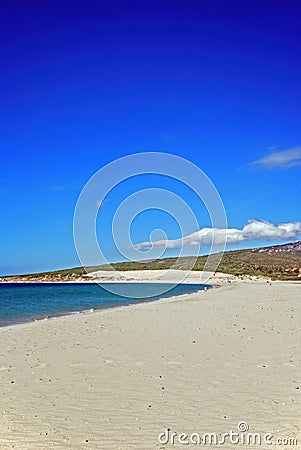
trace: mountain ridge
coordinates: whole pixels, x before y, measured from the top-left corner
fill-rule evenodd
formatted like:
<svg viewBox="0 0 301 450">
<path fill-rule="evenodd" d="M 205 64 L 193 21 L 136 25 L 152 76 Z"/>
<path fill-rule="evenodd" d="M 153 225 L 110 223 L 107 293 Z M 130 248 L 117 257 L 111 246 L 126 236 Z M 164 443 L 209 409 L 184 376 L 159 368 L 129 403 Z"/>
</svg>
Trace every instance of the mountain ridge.
<svg viewBox="0 0 301 450">
<path fill-rule="evenodd" d="M 301 239 L 290 243 L 272 246 L 268 246 L 260 248 L 255 248 L 251 250 L 254 252 L 281 252 L 286 252 L 297 253 L 297 254 L 301 253 Z"/>
</svg>

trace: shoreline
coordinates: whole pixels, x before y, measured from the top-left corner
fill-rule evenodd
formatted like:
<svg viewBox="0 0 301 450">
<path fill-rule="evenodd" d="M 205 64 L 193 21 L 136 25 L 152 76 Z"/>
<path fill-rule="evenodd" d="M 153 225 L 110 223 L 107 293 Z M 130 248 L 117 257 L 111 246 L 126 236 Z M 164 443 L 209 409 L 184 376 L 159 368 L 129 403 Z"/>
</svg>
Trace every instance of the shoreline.
<svg viewBox="0 0 301 450">
<path fill-rule="evenodd" d="M 207 292 L 202 289 L 191 293 L 187 293 L 156 298 L 144 301 L 139 301 L 134 303 L 122 304 L 101 308 L 94 308 L 90 310 L 76 311 L 64 314 L 57 315 L 39 319 L 34 319 L 23 322 L 14 323 L 9 325 L 0 326 L 0 336 L 1 334 L 1 330 L 9 328 L 33 326 L 50 321 L 58 321 L 75 317 L 82 317 L 100 315 L 113 311 L 120 310 L 120 311 L 149 304 L 155 304 L 179 302 L 185 301 L 205 300 L 209 294 L 217 291 L 220 292 L 230 289 L 236 285 L 227 286 L 218 287 L 212 286 Z M 205 298 L 199 299 L 199 298 L 200 293 L 204 293 Z"/>
<path fill-rule="evenodd" d="M 112 310 L 118 308 L 129 307 L 146 303 L 157 302 L 166 300 L 171 299 L 180 299 L 187 296 L 194 296 L 194 294 L 200 294 L 201 292 L 209 292 L 212 289 L 221 289 L 217 287 L 212 285 L 199 285 L 208 287 L 208 291 L 203 288 L 192 292 L 182 294 L 170 295 L 165 295 L 153 298 L 153 297 L 142 298 L 138 301 L 127 303 L 121 303 L 114 305 L 93 307 L 88 309 L 69 311 L 53 314 L 46 314 L 40 317 L 33 317 L 23 318 L 14 322 L 6 323 L 2 323 L 0 320 L 0 331 L 2 328 L 19 326 L 43 322 L 50 320 L 58 319 L 62 318 L 71 317 L 75 315 L 84 315 L 104 312 L 104 311 L 108 310 Z M 45 284 L 66 284 L 64 283 L 59 283 L 52 282 L 48 283 L 42 283 Z M 116 283 L 108 281 L 102 284 Z M 90 282 L 87 284 L 97 284 L 95 281 L 94 282 Z M 67 283 L 77 285 L 80 283 Z M 146 282 L 140 281 L 141 284 Z M 38 283 L 31 283 L 35 285 Z M 7 283 L 11 285 L 13 283 Z M 19 282 L 14 284 L 20 284 Z M 30 282 L 25 284 L 31 284 Z M 163 284 L 169 284 L 168 282 Z M 187 283 L 188 286 L 191 283 Z M 88 283 L 83 283 L 84 285 Z M 131 283 L 135 283 L 134 281 Z"/>
</svg>

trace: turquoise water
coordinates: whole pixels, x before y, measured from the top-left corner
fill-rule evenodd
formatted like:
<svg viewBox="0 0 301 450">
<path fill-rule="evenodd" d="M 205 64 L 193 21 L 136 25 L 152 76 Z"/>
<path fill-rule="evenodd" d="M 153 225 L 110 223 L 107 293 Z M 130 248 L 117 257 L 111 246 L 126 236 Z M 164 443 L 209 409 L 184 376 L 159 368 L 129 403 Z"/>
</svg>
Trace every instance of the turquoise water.
<svg viewBox="0 0 301 450">
<path fill-rule="evenodd" d="M 153 289 L 154 285 L 150 283 L 123 283 L 123 292 L 127 297 L 117 295 L 109 292 L 97 284 L 75 283 L 0 283 L 0 326 L 2 326 L 50 317 L 79 312 L 87 312 L 93 310 L 113 307 L 154 300 L 160 298 L 191 293 L 203 290 L 206 285 L 198 284 L 181 284 L 173 287 L 162 295 L 150 297 Z M 169 284 L 157 284 L 163 291 L 169 289 Z M 114 288 L 114 283 L 109 284 Z M 134 298 L 139 296 L 143 298 Z"/>
</svg>

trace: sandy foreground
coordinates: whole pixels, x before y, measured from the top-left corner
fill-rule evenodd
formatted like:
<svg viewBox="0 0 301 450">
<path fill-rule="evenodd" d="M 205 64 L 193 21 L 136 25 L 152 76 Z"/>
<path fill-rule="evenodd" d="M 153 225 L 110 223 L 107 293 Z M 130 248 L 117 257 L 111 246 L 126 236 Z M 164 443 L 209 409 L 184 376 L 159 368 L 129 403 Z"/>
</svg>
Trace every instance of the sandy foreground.
<svg viewBox="0 0 301 450">
<path fill-rule="evenodd" d="M 277 438 L 297 438 L 299 446 L 277 444 L 277 448 L 300 448 L 301 442 L 301 319 L 301 286 L 297 284 L 275 283 L 271 286 L 262 281 L 246 281 L 192 295 L 97 312 L 8 327 L 1 329 L 0 373 L 1 391 L 0 449 L 132 449 L 205 448 L 191 443 L 182 446 L 178 440 L 180 433 L 193 434 L 238 432 L 238 423 L 243 422 L 249 426 L 249 433 L 271 434 L 272 445 L 243 445 L 240 438 L 239 444 L 206 445 L 210 448 L 275 448 Z M 167 427 L 177 434 L 173 443 L 164 444 Z"/>
</svg>

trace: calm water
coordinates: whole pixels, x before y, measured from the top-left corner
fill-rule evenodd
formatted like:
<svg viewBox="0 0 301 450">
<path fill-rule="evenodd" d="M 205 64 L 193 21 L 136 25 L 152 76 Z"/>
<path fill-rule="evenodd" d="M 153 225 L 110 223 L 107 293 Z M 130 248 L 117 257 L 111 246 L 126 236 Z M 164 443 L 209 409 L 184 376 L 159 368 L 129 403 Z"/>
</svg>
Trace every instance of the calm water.
<svg viewBox="0 0 301 450">
<path fill-rule="evenodd" d="M 166 297 L 191 293 L 204 289 L 205 285 L 197 284 L 182 284 L 174 287 L 164 294 L 158 296 L 148 297 L 151 295 L 154 285 L 150 283 L 124 283 L 124 292 L 128 297 L 121 296 L 109 292 L 97 284 L 71 283 L 51 283 L 47 284 L 43 283 L 0 283 L 0 326 L 29 321 L 46 317 L 51 317 L 76 312 L 87 312 L 91 310 L 114 307 L 153 300 Z M 169 286 L 166 284 L 160 284 L 162 290 L 167 290 Z M 134 298 L 138 296 L 145 298 Z M 110 286 L 114 287 L 113 282 Z"/>
</svg>

